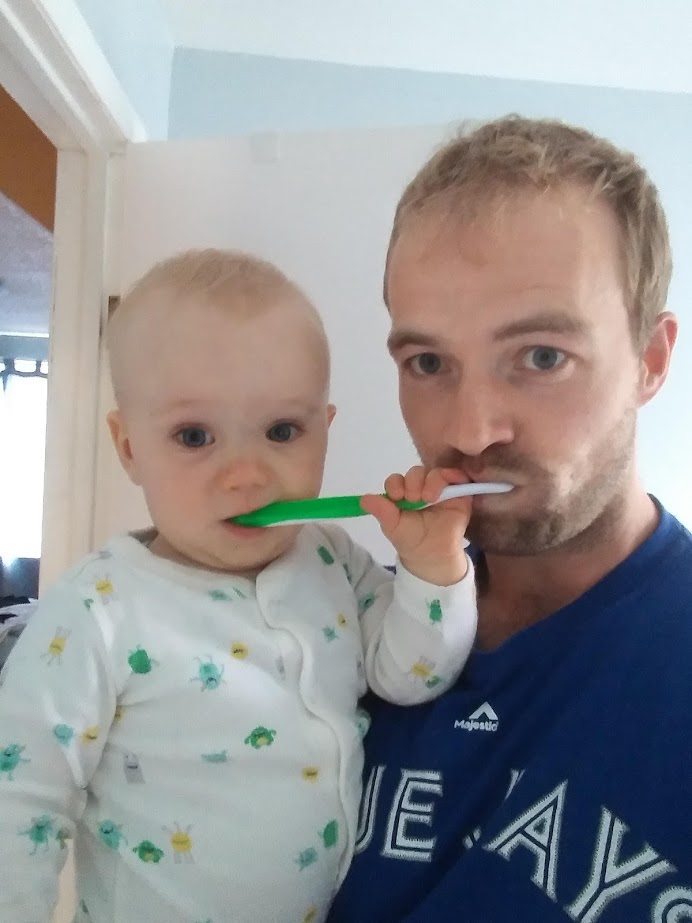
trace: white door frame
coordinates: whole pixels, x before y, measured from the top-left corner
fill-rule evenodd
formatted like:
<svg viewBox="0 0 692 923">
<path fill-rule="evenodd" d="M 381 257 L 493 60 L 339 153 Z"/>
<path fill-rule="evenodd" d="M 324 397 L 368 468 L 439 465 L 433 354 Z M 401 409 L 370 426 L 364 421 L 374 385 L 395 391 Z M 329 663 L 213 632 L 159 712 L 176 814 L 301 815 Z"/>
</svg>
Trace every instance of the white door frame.
<svg viewBox="0 0 692 923">
<path fill-rule="evenodd" d="M 0 82 L 58 149 L 54 255 L 53 305 L 51 318 L 41 588 L 92 548 L 98 400 L 101 361 L 100 334 L 107 308 L 110 237 L 117 232 L 119 171 L 124 149 L 129 142 L 146 140 L 145 130 L 73 0 L 0 0 Z"/>
</svg>

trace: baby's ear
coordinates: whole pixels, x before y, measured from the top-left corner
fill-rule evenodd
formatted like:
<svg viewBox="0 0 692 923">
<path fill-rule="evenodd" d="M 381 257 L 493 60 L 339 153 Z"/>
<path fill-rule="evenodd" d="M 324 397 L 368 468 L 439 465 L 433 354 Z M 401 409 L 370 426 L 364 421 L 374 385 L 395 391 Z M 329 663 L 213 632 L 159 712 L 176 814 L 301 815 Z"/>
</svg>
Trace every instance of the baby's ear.
<svg viewBox="0 0 692 923">
<path fill-rule="evenodd" d="M 133 483 L 139 486 L 140 482 L 136 473 L 136 468 L 132 452 L 131 444 L 126 430 L 125 423 L 120 410 L 114 409 L 108 413 L 106 420 L 119 459 L 124 469 Z"/>
<path fill-rule="evenodd" d="M 330 426 L 336 414 L 336 406 L 330 403 L 327 407 L 327 416 L 328 426 Z"/>
</svg>

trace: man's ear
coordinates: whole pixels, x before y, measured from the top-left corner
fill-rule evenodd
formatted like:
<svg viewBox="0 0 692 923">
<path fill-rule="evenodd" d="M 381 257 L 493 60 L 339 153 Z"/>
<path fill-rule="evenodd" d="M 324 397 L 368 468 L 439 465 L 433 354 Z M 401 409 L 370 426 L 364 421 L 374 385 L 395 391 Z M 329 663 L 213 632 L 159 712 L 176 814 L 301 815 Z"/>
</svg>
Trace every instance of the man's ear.
<svg viewBox="0 0 692 923">
<path fill-rule="evenodd" d="M 136 472 L 136 467 L 132 452 L 131 445 L 126 429 L 125 423 L 121 412 L 118 408 L 109 412 L 106 419 L 116 452 L 123 467 L 131 481 L 136 485 L 141 485 Z"/>
<path fill-rule="evenodd" d="M 641 373 L 639 395 L 639 407 L 644 406 L 656 395 L 665 382 L 669 369 L 672 352 L 676 341 L 678 330 L 678 323 L 676 318 L 671 312 L 664 312 L 657 317 L 653 328 L 641 356 Z"/>
<path fill-rule="evenodd" d="M 336 414 L 336 406 L 330 403 L 327 407 L 327 418 L 328 426 L 330 426 Z"/>
</svg>

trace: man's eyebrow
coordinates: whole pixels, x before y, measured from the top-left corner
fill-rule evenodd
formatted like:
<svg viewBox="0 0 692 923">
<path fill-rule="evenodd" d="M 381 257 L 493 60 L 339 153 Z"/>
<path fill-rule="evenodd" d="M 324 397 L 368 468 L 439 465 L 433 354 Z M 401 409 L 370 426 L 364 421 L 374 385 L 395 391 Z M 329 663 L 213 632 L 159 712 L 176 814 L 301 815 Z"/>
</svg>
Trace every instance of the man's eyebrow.
<svg viewBox="0 0 692 923">
<path fill-rule="evenodd" d="M 545 333 L 575 335 L 585 335 L 589 330 L 589 325 L 584 321 L 565 312 L 546 311 L 508 323 L 497 329 L 492 336 L 495 341 L 502 341 L 525 335 Z M 413 346 L 439 351 L 443 341 L 438 337 L 424 333 L 413 328 L 402 328 L 391 332 L 387 341 L 389 352 L 393 354 L 406 347 Z"/>
<path fill-rule="evenodd" d="M 493 333 L 493 340 L 502 341 L 525 335 L 545 333 L 576 335 L 583 335 L 588 332 L 589 326 L 586 322 L 568 313 L 560 312 L 546 311 L 505 324 Z"/>
<path fill-rule="evenodd" d="M 438 338 L 421 332 L 411 328 L 400 328 L 402 329 L 392 331 L 389 336 L 387 342 L 387 348 L 392 355 L 407 346 L 426 347 L 432 349 L 440 349 L 441 342 Z"/>
</svg>

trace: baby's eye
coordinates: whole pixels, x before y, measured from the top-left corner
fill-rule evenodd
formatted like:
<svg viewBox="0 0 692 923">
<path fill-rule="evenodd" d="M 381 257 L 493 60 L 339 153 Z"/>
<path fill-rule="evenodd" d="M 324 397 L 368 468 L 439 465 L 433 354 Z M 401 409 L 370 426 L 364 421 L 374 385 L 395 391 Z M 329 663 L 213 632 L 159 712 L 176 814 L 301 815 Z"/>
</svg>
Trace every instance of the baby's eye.
<svg viewBox="0 0 692 923">
<path fill-rule="evenodd" d="M 283 421 L 274 424 L 267 430 L 266 435 L 270 441 L 281 442 L 288 442 L 293 440 L 299 433 L 299 428 L 293 423 Z"/>
<path fill-rule="evenodd" d="M 564 363 L 566 357 L 564 353 L 556 348 L 545 346 L 538 346 L 531 349 L 524 355 L 522 363 L 525 367 L 535 371 L 551 371 L 557 368 Z"/>
<path fill-rule="evenodd" d="M 187 448 L 196 449 L 210 445 L 214 442 L 214 438 L 210 432 L 202 427 L 194 426 L 185 427 L 177 432 L 175 438 L 179 443 Z"/>
</svg>

